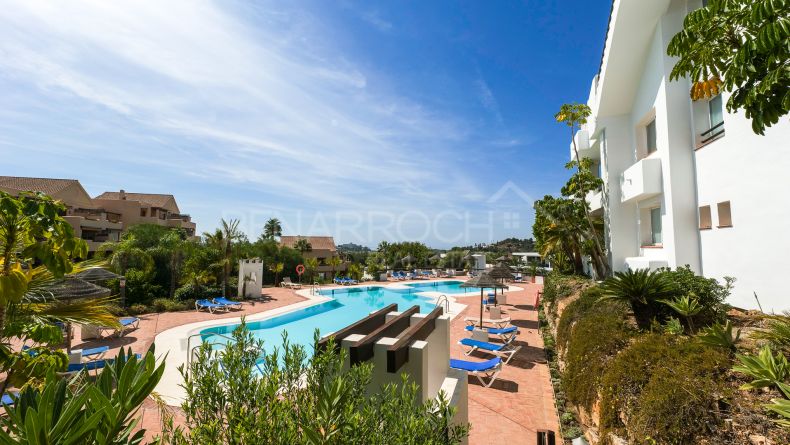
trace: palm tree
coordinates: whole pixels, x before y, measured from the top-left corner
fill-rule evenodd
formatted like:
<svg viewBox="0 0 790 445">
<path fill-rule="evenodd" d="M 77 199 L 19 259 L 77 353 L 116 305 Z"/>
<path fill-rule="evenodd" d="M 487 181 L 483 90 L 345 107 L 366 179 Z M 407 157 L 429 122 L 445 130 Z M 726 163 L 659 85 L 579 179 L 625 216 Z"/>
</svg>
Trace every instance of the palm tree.
<svg viewBox="0 0 790 445">
<path fill-rule="evenodd" d="M 338 256 L 332 256 L 328 261 L 329 264 L 332 268 L 332 275 L 334 279 L 335 275 L 336 268 L 342 264 L 342 259 Z"/>
<path fill-rule="evenodd" d="M 312 246 L 310 242 L 305 238 L 299 238 L 294 244 L 294 248 L 303 254 L 306 252 L 312 251 Z"/>
<path fill-rule="evenodd" d="M 278 219 L 273 217 L 268 220 L 265 225 L 263 234 L 265 238 L 270 239 L 281 236 L 282 232 L 282 228 L 281 223 Z"/>
<path fill-rule="evenodd" d="M 280 262 L 276 262 L 278 263 L 274 263 L 269 266 L 269 270 L 275 274 L 274 283 L 275 286 L 277 286 L 279 279 L 279 274 L 283 271 L 284 267 L 284 263 Z"/>
<path fill-rule="evenodd" d="M 222 272 L 222 295 L 227 296 L 228 283 L 229 277 L 233 264 L 233 243 L 241 238 L 244 234 L 238 228 L 240 221 L 235 219 L 228 221 L 221 219 L 221 228 L 216 229 L 214 233 L 203 233 L 207 244 L 217 249 L 221 254 L 221 259 L 219 262 Z"/>
<path fill-rule="evenodd" d="M 133 268 L 146 271 L 152 270 L 154 266 L 154 261 L 150 254 L 143 249 L 139 247 L 137 241 L 134 236 L 128 236 L 118 242 L 106 242 L 101 245 L 97 251 L 97 256 L 107 258 L 110 265 L 118 274 L 125 275 L 128 269 Z"/>
<path fill-rule="evenodd" d="M 306 258 L 304 264 L 306 269 L 309 273 L 310 279 L 310 283 L 312 283 L 314 279 L 315 273 L 318 267 L 319 263 L 317 258 Z"/>
</svg>

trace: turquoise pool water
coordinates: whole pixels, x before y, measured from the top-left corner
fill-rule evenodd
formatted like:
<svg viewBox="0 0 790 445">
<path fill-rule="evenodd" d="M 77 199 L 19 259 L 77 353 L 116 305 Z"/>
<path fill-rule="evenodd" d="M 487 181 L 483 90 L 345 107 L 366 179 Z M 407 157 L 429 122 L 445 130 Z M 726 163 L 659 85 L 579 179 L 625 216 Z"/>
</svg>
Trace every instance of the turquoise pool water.
<svg viewBox="0 0 790 445">
<path fill-rule="evenodd" d="M 428 313 L 435 307 L 430 298 L 420 294 L 424 292 L 439 292 L 445 294 L 455 294 L 478 291 L 460 288 L 461 281 L 437 281 L 433 282 L 403 284 L 404 289 L 395 289 L 379 286 L 367 286 L 327 289 L 319 293 L 333 299 L 304 309 L 289 312 L 266 320 L 247 323 L 247 326 L 256 338 L 263 340 L 265 349 L 282 346 L 282 332 L 287 331 L 290 342 L 305 346 L 310 352 L 314 332 L 317 328 L 322 336 L 342 328 L 366 316 L 370 313 L 393 303 L 398 304 L 398 309 L 402 311 L 414 305 L 419 305 L 421 313 Z M 239 324 L 232 324 L 205 329 L 201 331 L 203 341 L 218 344 L 220 348 L 228 340 L 216 334 L 229 335 Z"/>
</svg>

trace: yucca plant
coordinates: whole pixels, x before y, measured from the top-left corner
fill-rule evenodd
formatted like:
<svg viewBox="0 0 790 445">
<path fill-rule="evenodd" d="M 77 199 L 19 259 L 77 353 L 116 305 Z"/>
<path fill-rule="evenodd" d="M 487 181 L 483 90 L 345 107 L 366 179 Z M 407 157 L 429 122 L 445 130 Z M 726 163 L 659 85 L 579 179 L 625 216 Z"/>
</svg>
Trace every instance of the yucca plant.
<svg viewBox="0 0 790 445">
<path fill-rule="evenodd" d="M 606 280 L 601 286 L 604 296 L 598 301 L 616 300 L 628 303 L 632 308 L 638 324 L 643 328 L 649 326 L 650 320 L 656 309 L 657 303 L 661 300 L 672 296 L 675 290 L 671 283 L 665 277 L 663 272 L 645 269 L 629 270 L 622 272 L 618 272 L 612 277 Z"/>
<path fill-rule="evenodd" d="M 660 302 L 665 304 L 671 308 L 676 312 L 685 318 L 689 327 L 689 331 L 693 334 L 695 330 L 693 322 L 693 317 L 701 312 L 703 308 L 699 303 L 695 296 L 691 295 L 686 295 L 672 300 L 657 300 Z"/>
<path fill-rule="evenodd" d="M 790 364 L 785 356 L 779 351 L 775 356 L 769 346 L 763 346 L 757 356 L 743 355 L 740 354 L 736 356 L 740 364 L 733 367 L 734 371 L 747 375 L 753 379 L 750 383 L 745 384 L 740 387 L 743 389 L 752 389 L 776 386 L 786 381 L 790 375 Z"/>
<path fill-rule="evenodd" d="M 733 325 L 728 319 L 724 325 L 718 322 L 708 327 L 703 329 L 698 338 L 702 343 L 711 346 L 718 347 L 732 351 L 736 351 L 736 345 L 740 339 L 741 329 L 737 329 L 733 335 Z"/>
</svg>

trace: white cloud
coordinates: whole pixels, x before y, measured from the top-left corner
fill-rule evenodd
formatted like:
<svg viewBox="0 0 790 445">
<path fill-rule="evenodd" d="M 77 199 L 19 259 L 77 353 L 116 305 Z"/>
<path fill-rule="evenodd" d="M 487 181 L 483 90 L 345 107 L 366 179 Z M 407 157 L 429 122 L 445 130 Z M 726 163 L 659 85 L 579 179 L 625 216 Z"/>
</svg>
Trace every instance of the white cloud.
<svg viewBox="0 0 790 445">
<path fill-rule="evenodd" d="M 383 182 L 410 193 L 435 181 L 436 159 L 424 156 L 422 149 L 428 145 L 438 154 L 463 132 L 461 124 L 422 109 L 421 105 L 385 92 L 368 90 L 366 76 L 325 43 L 308 44 L 322 39 L 320 27 L 310 28 L 311 20 L 291 15 L 285 27 L 275 19 L 271 28 L 256 27 L 209 1 L 130 2 L 82 1 L 78 2 L 21 1 L 7 6 L 0 17 L 0 68 L 36 84 L 44 95 L 65 92 L 129 117 L 140 125 L 135 131 L 153 131 L 195 139 L 199 150 L 188 163 L 234 181 L 257 183 L 251 172 L 274 172 L 285 177 L 292 172 L 301 176 L 299 181 L 269 180 L 275 189 L 287 193 L 321 186 L 322 196 L 347 193 L 349 183 L 369 189 Z M 293 38 L 292 33 L 301 33 L 302 39 Z"/>
</svg>

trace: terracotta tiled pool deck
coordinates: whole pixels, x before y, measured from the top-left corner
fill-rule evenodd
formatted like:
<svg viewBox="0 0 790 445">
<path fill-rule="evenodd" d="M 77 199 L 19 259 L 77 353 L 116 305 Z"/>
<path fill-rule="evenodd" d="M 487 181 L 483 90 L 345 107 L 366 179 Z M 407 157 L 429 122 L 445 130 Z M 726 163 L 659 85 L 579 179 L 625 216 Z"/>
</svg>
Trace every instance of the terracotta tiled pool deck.
<svg viewBox="0 0 790 445">
<path fill-rule="evenodd" d="M 513 324 L 519 327 L 520 333 L 515 341 L 522 348 L 499 375 L 498 381 L 490 388 L 481 387 L 475 379 L 469 379 L 469 420 L 472 425 L 469 440 L 469 445 L 479 445 L 500 443 L 536 445 L 536 431 L 547 429 L 557 431 L 558 423 L 548 369 L 542 347 L 542 340 L 538 330 L 537 314 L 532 305 L 540 285 L 532 284 L 515 284 L 524 290 L 508 292 L 508 305 L 504 307 Z M 211 314 L 193 311 L 142 315 L 139 328 L 120 339 L 116 338 L 85 342 L 75 339 L 74 348 L 85 348 L 109 344 L 113 349 L 107 356 L 111 356 L 121 347 L 131 347 L 134 352 L 144 353 L 152 343 L 156 335 L 168 329 L 193 322 L 223 318 L 232 318 L 261 312 L 303 301 L 294 291 L 280 288 L 263 289 L 272 300 L 266 302 L 244 305 L 244 310 L 222 314 Z M 452 357 L 473 360 L 481 360 L 488 358 L 481 354 L 466 358 L 457 342 L 466 334 L 464 317 L 477 314 L 479 310 L 479 294 L 456 298 L 459 303 L 466 304 L 467 308 L 453 320 L 451 332 Z M 159 412 L 153 401 L 147 400 L 140 411 L 142 418 L 141 426 L 148 431 L 147 437 L 151 438 L 161 430 Z M 74 336 L 79 339 L 79 332 Z"/>
</svg>

